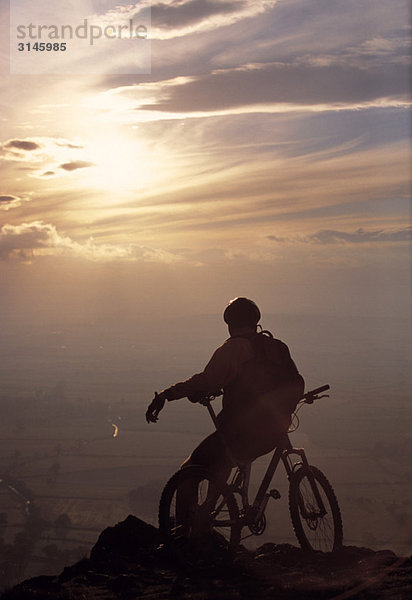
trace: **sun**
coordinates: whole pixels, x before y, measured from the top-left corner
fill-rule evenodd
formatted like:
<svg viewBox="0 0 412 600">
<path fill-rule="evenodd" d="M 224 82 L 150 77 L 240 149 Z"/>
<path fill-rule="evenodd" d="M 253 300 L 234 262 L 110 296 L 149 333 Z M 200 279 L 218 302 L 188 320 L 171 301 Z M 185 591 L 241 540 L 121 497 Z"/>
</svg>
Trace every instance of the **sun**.
<svg viewBox="0 0 412 600">
<path fill-rule="evenodd" d="M 86 143 L 85 150 L 89 160 L 93 165 L 85 175 L 87 179 L 87 183 L 95 189 L 101 189 L 113 192 L 131 192 L 150 186 L 153 181 L 155 174 L 152 163 L 142 140 L 131 138 L 112 131 L 103 131 L 100 135 L 96 135 L 92 140 Z"/>
</svg>

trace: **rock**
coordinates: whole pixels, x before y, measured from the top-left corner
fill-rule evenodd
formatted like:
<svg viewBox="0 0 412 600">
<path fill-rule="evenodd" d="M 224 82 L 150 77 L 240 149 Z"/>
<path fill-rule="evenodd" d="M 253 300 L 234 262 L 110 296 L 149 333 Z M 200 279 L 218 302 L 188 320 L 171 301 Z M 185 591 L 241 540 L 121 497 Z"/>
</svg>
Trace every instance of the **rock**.
<svg viewBox="0 0 412 600">
<path fill-rule="evenodd" d="M 119 523 L 113 527 L 109 527 L 101 533 L 95 545 L 91 550 L 90 559 L 95 562 L 104 559 L 111 555 L 134 558 L 151 547 L 159 543 L 159 537 L 158 530 L 135 516 L 129 515 L 123 522 Z"/>
<path fill-rule="evenodd" d="M 71 566 L 65 567 L 63 571 L 59 576 L 58 579 L 60 583 L 63 583 L 70 580 L 80 576 L 84 576 L 90 569 L 91 564 L 89 559 L 85 558 Z"/>
<path fill-rule="evenodd" d="M 1 599 L 8 600 L 69 600 L 67 593 L 58 582 L 57 578 L 50 576 L 41 576 L 39 577 L 32 578 L 16 586 L 2 595 Z"/>
</svg>

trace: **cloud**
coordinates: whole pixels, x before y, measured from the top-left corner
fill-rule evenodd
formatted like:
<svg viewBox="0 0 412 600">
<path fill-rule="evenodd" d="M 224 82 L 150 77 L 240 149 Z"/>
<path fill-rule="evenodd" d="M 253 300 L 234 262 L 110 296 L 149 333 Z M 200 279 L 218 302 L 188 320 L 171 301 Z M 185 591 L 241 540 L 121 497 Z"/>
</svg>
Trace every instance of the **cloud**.
<svg viewBox="0 0 412 600">
<path fill-rule="evenodd" d="M 62 147 L 66 147 L 70 149 L 82 149 L 85 147 L 82 145 L 74 144 L 70 142 L 63 141 L 61 142 L 57 141 L 56 144 L 57 146 Z"/>
<path fill-rule="evenodd" d="M 333 59 L 306 57 L 290 63 L 251 64 L 233 68 L 216 70 L 199 76 L 183 76 L 161 81 L 121 86 L 104 91 L 97 95 L 94 100 L 95 109 L 101 112 L 102 118 L 121 123 L 138 123 L 187 118 L 200 118 L 265 113 L 269 114 L 313 112 L 319 113 L 377 108 L 408 108 L 411 104 L 410 93 L 409 68 L 406 64 L 380 65 L 369 67 L 336 63 Z"/>
<path fill-rule="evenodd" d="M 2 158 L 6 160 L 35 163 L 53 160 L 59 160 L 65 164 L 71 162 L 71 156 L 75 156 L 78 151 L 83 149 L 84 147 L 78 143 L 74 143 L 63 138 L 41 137 L 34 137 L 36 138 L 12 139 L 3 142 L 0 146 Z"/>
<path fill-rule="evenodd" d="M 94 163 L 86 161 L 77 160 L 59 165 L 59 168 L 70 172 L 79 169 L 94 166 Z M 48 172 L 48 176 L 52 174 L 52 172 Z"/>
<path fill-rule="evenodd" d="M 15 139 L 16 140 L 11 140 L 5 143 L 3 147 L 7 149 L 14 149 L 26 151 L 31 151 L 38 150 L 41 146 L 37 143 L 32 141 Z"/>
<path fill-rule="evenodd" d="M 281 243 L 290 241 L 293 239 L 291 238 L 283 237 L 274 235 L 270 235 L 266 237 L 271 241 L 277 242 Z"/>
<path fill-rule="evenodd" d="M 10 257 L 18 257 L 26 260 L 32 256 L 37 251 L 41 251 L 50 248 L 70 248 L 73 242 L 69 238 L 59 235 L 55 227 L 49 224 L 45 224 L 41 220 L 29 223 L 24 223 L 20 225 L 11 225 L 7 224 L 2 227 L 0 231 L 0 258 L 4 259 Z"/>
<path fill-rule="evenodd" d="M 407 228 L 389 231 L 384 230 L 366 231 L 361 228 L 354 232 L 347 232 L 332 230 L 324 230 L 320 231 L 315 234 L 308 236 L 308 241 L 315 243 L 326 244 L 359 243 L 382 242 L 403 242 L 412 240 L 412 227 L 407 227 Z"/>
<path fill-rule="evenodd" d="M 388 35 L 388 37 L 378 36 L 365 40 L 353 47 L 348 49 L 350 54 L 377 59 L 381 61 L 389 58 L 391 62 L 407 62 L 410 57 L 410 50 L 409 41 L 407 37 L 394 36 Z"/>
<path fill-rule="evenodd" d="M 163 250 L 145 246 L 133 245 L 117 246 L 112 244 L 96 243 L 92 237 L 85 242 L 81 243 L 75 241 L 68 236 L 60 234 L 54 225 L 40 221 L 34 221 L 17 225 L 6 224 L 0 230 L 0 259 L 7 259 L 12 258 L 26 262 L 31 262 L 36 256 L 53 255 L 66 256 L 95 261 L 112 261 L 117 260 L 171 263 L 180 261 L 181 257 Z"/>
<path fill-rule="evenodd" d="M 16 196 L 6 195 L 1 195 L 0 198 L 0 210 L 4 210 L 7 211 L 11 209 L 16 208 L 21 205 L 22 201 L 22 199 Z"/>
<path fill-rule="evenodd" d="M 393 230 L 383 230 L 385 229 L 365 231 L 362 227 L 353 232 L 349 232 L 333 230 L 320 230 L 319 232 L 305 236 L 287 237 L 272 235 L 266 236 L 269 240 L 280 243 L 291 242 L 298 242 L 318 244 L 348 244 L 371 243 L 384 243 L 389 242 L 394 243 L 412 241 L 412 226 L 404 228 Z"/>
<path fill-rule="evenodd" d="M 238 68 L 218 70 L 206 75 L 182 79 L 158 86 L 158 99 L 152 103 L 142 103 L 139 108 L 145 110 L 172 113 L 196 113 L 215 112 L 220 110 L 263 105 L 292 105 L 299 107 L 319 105 L 326 109 L 346 105 L 358 106 L 367 103 L 372 103 L 393 98 L 397 103 L 401 100 L 407 103 L 409 99 L 409 68 L 404 64 L 394 65 L 390 70 L 383 67 L 362 68 L 353 66 L 334 64 L 320 65 L 309 62 L 295 62 L 246 65 Z M 138 98 L 139 90 L 136 86 L 135 91 Z"/>
<path fill-rule="evenodd" d="M 270 9 L 276 4 L 278 0 L 261 0 L 257 3 L 253 0 L 159 0 L 155 3 L 148 0 L 141 0 L 141 2 L 127 6 L 118 6 L 114 9 L 93 16 L 93 23 L 115 24 L 121 21 L 127 22 L 131 18 L 135 23 L 146 22 L 145 14 L 150 7 L 151 16 L 150 37 L 153 40 L 164 40 L 202 32 L 213 31 L 221 27 L 231 25 L 243 19 L 257 16 Z"/>
<path fill-rule="evenodd" d="M 219 15 L 233 15 L 243 11 L 248 4 L 245 0 L 227 1 L 205 0 L 190 0 L 170 3 L 166 2 L 160 2 L 152 4 L 151 13 L 151 23 L 156 29 L 165 28 L 172 28 L 176 29 L 188 26 L 198 24 L 211 17 Z"/>
<path fill-rule="evenodd" d="M 408 34 L 408 12 L 405 0 L 391 0 L 390 11 L 386 4 L 367 0 L 347 0 L 343 3 L 320 0 L 290 0 L 286 2 L 279 2 L 274 9 L 252 23 L 250 29 L 259 34 L 248 37 L 245 44 L 243 22 L 238 28 L 238 36 L 228 36 L 228 41 L 213 57 L 213 65 L 224 67 L 237 65 L 247 62 L 269 62 L 274 60 L 291 61 L 303 56 L 312 57 L 313 60 L 325 60 L 361 66 L 386 63 L 390 69 L 394 62 L 410 63 L 410 42 Z"/>
<path fill-rule="evenodd" d="M 24 169 L 31 172 L 30 176 L 38 178 L 44 178 L 59 177 L 77 170 L 95 166 L 95 164 L 87 159 L 88 157 L 83 144 L 77 141 L 71 141 L 64 138 L 42 137 L 35 138 L 15 139 L 9 140 L 0 145 L 1 153 L 1 158 L 6 161 L 16 162 L 25 164 Z"/>
<path fill-rule="evenodd" d="M 18 161 L 31 161 L 35 162 L 40 160 L 44 149 L 41 143 L 37 140 L 27 138 L 23 139 L 11 139 L 0 144 L 0 157 L 5 160 Z"/>
</svg>

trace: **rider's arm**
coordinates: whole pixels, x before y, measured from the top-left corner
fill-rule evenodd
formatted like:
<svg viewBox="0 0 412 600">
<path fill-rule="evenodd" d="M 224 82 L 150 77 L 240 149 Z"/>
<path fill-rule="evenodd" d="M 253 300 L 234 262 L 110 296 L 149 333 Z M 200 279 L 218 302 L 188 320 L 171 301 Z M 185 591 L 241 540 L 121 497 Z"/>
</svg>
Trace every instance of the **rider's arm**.
<svg viewBox="0 0 412 600">
<path fill-rule="evenodd" d="M 203 372 L 194 375 L 185 381 L 176 384 L 164 390 L 161 394 L 169 401 L 179 399 L 185 397 L 191 397 L 199 394 L 212 392 L 225 387 L 237 376 L 240 364 L 251 358 L 252 352 L 249 342 L 243 338 L 231 338 L 215 351 L 212 357 L 206 366 Z"/>
<path fill-rule="evenodd" d="M 292 413 L 296 408 L 297 403 L 301 398 L 304 392 L 304 380 L 291 357 L 289 349 L 287 345 L 277 339 L 279 355 L 282 366 L 283 376 L 278 392 L 286 411 Z"/>
</svg>

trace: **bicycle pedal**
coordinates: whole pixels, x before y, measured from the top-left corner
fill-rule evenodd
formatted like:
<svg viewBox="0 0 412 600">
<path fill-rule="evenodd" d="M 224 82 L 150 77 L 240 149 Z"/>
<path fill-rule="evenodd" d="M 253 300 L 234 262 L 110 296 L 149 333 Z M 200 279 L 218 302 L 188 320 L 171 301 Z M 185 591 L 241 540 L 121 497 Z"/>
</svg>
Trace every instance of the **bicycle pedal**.
<svg viewBox="0 0 412 600">
<path fill-rule="evenodd" d="M 273 489 L 269 491 L 269 496 L 274 499 L 280 499 L 281 497 L 281 496 L 280 492 L 276 489 Z"/>
</svg>

